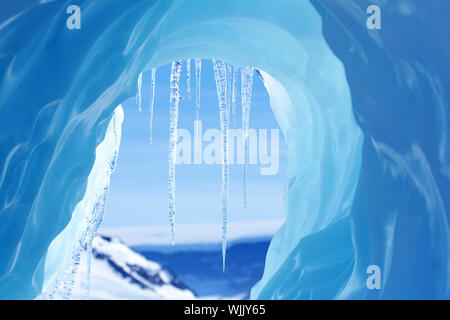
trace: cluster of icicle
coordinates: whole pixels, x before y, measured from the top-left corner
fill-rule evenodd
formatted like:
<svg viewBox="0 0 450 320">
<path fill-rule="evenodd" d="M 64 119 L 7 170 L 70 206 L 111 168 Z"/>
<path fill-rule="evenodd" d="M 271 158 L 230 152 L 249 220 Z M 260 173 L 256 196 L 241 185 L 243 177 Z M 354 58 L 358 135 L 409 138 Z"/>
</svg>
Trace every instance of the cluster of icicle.
<svg viewBox="0 0 450 320">
<path fill-rule="evenodd" d="M 239 70 L 241 77 L 242 125 L 245 154 L 243 185 L 244 189 L 244 210 L 247 205 L 247 197 L 246 188 L 248 153 L 248 136 L 254 68 L 250 67 L 238 68 L 219 60 L 212 60 L 218 97 L 219 114 L 222 137 L 222 246 L 223 270 L 225 269 L 228 199 L 229 169 L 228 131 L 231 122 L 236 129 L 236 100 Z M 169 219 L 172 243 L 175 244 L 175 218 L 176 210 L 175 201 L 176 179 L 175 170 L 177 151 L 177 134 L 180 98 L 180 81 L 184 60 L 172 61 L 170 81 L 170 113 L 169 136 L 169 158 L 168 162 L 169 170 L 168 184 L 169 194 Z M 200 99 L 202 59 L 195 59 L 196 96 L 195 125 L 199 124 L 200 110 Z M 152 95 L 150 103 L 150 143 L 152 140 L 152 125 L 155 90 L 156 69 L 154 67 L 151 71 L 151 91 Z M 187 87 L 188 99 L 191 99 L 191 60 L 187 58 L 186 63 Z M 142 103 L 142 72 L 138 79 L 138 92 L 137 96 L 140 112 Z"/>
<path fill-rule="evenodd" d="M 71 299 L 73 289 L 76 284 L 76 278 L 80 268 L 80 264 L 83 252 L 85 253 L 84 260 L 86 272 L 84 282 L 79 285 L 85 284 L 83 288 L 86 300 L 90 298 L 90 280 L 92 252 L 92 246 L 95 235 L 101 224 L 106 205 L 106 202 L 109 189 L 110 177 L 116 167 L 121 137 L 121 122 L 116 120 L 116 113 L 114 113 L 112 119 L 112 132 L 114 140 L 114 149 L 108 161 L 107 166 L 103 168 L 104 184 L 99 187 L 93 197 L 92 201 L 90 201 L 88 209 L 91 213 L 84 221 L 86 227 L 78 237 L 78 242 L 72 250 L 72 257 L 69 264 L 61 273 L 47 292 L 42 293 L 39 299 L 60 299 L 67 300 Z"/>
</svg>

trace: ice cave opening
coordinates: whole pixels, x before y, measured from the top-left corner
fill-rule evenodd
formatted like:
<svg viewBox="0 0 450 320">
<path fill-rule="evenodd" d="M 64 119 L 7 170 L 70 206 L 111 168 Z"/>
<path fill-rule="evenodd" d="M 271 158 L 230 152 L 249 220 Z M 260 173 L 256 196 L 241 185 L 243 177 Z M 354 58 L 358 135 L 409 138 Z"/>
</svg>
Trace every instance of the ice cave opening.
<svg viewBox="0 0 450 320">
<path fill-rule="evenodd" d="M 301 298 L 344 297 L 355 262 L 349 218 L 360 170 L 363 135 L 354 118 L 350 92 L 342 62 L 334 55 L 323 36 L 321 17 L 309 2 L 290 3 L 294 11 L 278 11 L 278 2 L 241 6 L 240 2 L 180 1 L 173 3 L 159 1 L 154 3 L 142 3 L 124 11 L 128 4 L 120 3 L 109 12 L 116 15 L 107 28 L 91 35 L 95 41 L 73 46 L 73 62 L 64 61 L 66 69 L 81 67 L 70 80 L 71 84 L 53 119 L 56 124 L 51 133 L 57 133 L 54 152 L 49 165 L 43 172 L 43 181 L 30 212 L 34 218 L 33 233 L 24 233 L 20 245 L 16 246 L 7 268 L 14 271 L 5 281 L 14 281 L 14 288 L 6 293 L 7 297 L 47 298 L 57 296 L 56 291 L 62 290 L 62 297 L 70 297 L 70 283 L 79 252 L 100 221 L 96 210 L 100 211 L 106 198 L 110 174 L 116 160 L 123 112 L 117 105 L 137 93 L 139 76 L 143 70 L 150 70 L 169 63 L 200 57 L 217 61 L 225 61 L 240 68 L 252 66 L 260 71 L 270 98 L 271 107 L 279 125 L 288 150 L 286 204 L 286 222 L 272 240 L 267 256 L 264 276 L 252 291 L 252 298 Z M 332 282 L 319 271 L 327 270 L 326 275 L 336 275 Z M 53 8 L 53 3 L 39 5 L 40 9 Z M 82 51 L 85 56 L 82 62 L 74 57 Z M 58 197 L 54 197 L 54 186 L 58 186 Z M 54 219 L 51 212 L 58 212 L 60 218 Z M 332 239 L 333 247 L 325 246 Z M 300 283 L 305 291 L 298 290 Z M 88 18 L 84 26 L 90 26 Z M 31 250 L 33 255 L 25 257 Z"/>
<path fill-rule="evenodd" d="M 180 100 L 179 104 L 176 179 L 176 222 L 174 230 L 176 245 L 172 247 L 168 221 L 168 172 L 171 64 L 144 73 L 139 77 L 138 94 L 121 104 L 124 114 L 120 150 L 116 168 L 111 178 L 106 208 L 99 234 L 118 237 L 149 258 L 162 259 L 176 275 L 200 296 L 242 295 L 248 297 L 250 287 L 261 279 L 267 247 L 274 233 L 283 224 L 284 210 L 283 200 L 286 186 L 285 172 L 285 147 L 260 72 L 255 70 L 250 87 L 244 70 L 244 83 L 241 87 L 241 70 L 226 63 L 227 75 L 227 89 L 228 139 L 228 188 L 225 221 L 223 216 L 222 197 L 222 153 L 219 105 L 213 60 L 198 60 L 193 59 L 183 62 L 179 83 Z M 178 261 L 186 251 L 196 250 L 192 255 L 202 257 L 194 262 L 203 273 L 200 277 L 192 267 L 189 272 L 178 267 Z M 252 264 L 241 270 L 238 263 L 242 255 L 253 257 Z M 245 157 L 243 128 L 248 125 L 249 155 Z M 223 256 L 226 260 L 226 274 L 217 271 L 220 263 L 222 271 L 224 262 L 220 256 L 220 242 L 223 242 Z M 255 249 L 252 254 L 244 253 L 250 246 Z M 247 111 L 249 115 L 248 123 L 244 115 Z M 158 251 L 167 254 L 161 258 Z M 247 98 L 251 88 L 251 100 Z M 248 159 L 246 169 L 244 158 Z M 99 287 L 94 284 L 94 292 Z"/>
<path fill-rule="evenodd" d="M 80 253 L 84 250 L 89 252 L 94 234 L 98 230 L 104 213 L 111 175 L 118 159 L 124 113 L 121 103 L 114 111 L 103 140 L 96 148 L 96 158 L 88 179 L 87 187 L 83 198 L 77 205 L 68 226 L 58 235 L 49 247 L 47 261 L 52 261 L 52 254 L 60 259 L 63 255 L 68 263 L 63 272 L 52 272 L 58 277 L 49 282 L 50 289 L 44 290 L 45 294 L 40 297 L 49 298 L 70 298 L 71 291 L 80 262 Z M 227 163 L 227 150 L 222 147 L 230 144 L 224 140 L 223 130 L 231 130 L 232 123 L 236 121 L 236 94 L 241 95 L 241 127 L 243 135 L 237 138 L 245 137 L 248 126 L 251 103 L 252 81 L 254 77 L 260 78 L 270 97 L 270 105 L 277 121 L 282 129 L 283 136 L 293 131 L 300 134 L 313 128 L 299 128 L 293 122 L 292 116 L 308 116 L 311 123 L 313 118 L 310 104 L 317 104 L 313 96 L 313 103 L 309 100 L 308 91 L 301 83 L 300 91 L 296 91 L 298 102 L 302 102 L 304 109 L 301 113 L 295 109 L 295 105 L 292 101 L 292 96 L 280 82 L 264 71 L 253 67 L 240 68 L 224 62 L 213 59 L 218 101 L 217 118 L 221 125 L 222 171 L 222 246 L 223 266 L 225 270 L 228 189 L 225 195 L 223 190 L 228 188 L 229 180 L 229 169 L 225 174 L 223 165 Z M 316 152 L 316 156 L 328 151 L 322 148 L 334 148 L 327 152 L 336 153 L 337 148 L 348 155 L 347 161 L 354 164 L 343 173 L 324 170 L 321 165 L 318 169 L 319 177 L 326 177 L 327 184 L 331 182 L 330 173 L 340 179 L 336 183 L 335 190 L 343 193 L 345 201 L 337 199 L 343 201 L 335 209 L 335 215 L 324 219 L 332 224 L 344 219 L 349 213 L 359 171 L 360 151 L 362 134 L 352 121 L 351 106 L 344 104 L 344 110 L 339 110 L 331 115 L 339 118 L 331 120 L 333 128 L 328 128 L 330 123 L 320 124 L 328 130 L 336 130 L 337 137 L 326 137 L 328 133 L 308 132 L 313 136 L 319 136 L 323 139 L 331 139 L 331 146 L 324 142 L 321 149 L 315 150 L 317 146 L 310 146 L 309 152 Z M 175 171 L 175 162 L 179 155 L 176 149 L 179 137 L 173 130 L 178 128 L 179 109 L 174 115 L 174 103 L 179 108 L 180 100 L 192 94 L 196 96 L 196 115 L 194 124 L 196 132 L 199 119 L 202 59 L 180 59 L 173 63 L 170 78 L 170 108 L 158 109 L 157 113 L 166 111 L 170 114 L 169 139 L 169 215 L 173 241 L 175 237 L 175 176 L 171 178 L 171 170 Z M 155 77 L 157 68 L 153 67 L 149 71 L 140 73 L 137 80 L 137 92 L 135 98 L 140 113 L 143 105 L 149 106 L 149 142 L 152 143 L 155 93 L 155 88 L 158 84 Z M 288 171 L 289 185 L 285 191 L 288 195 L 296 181 L 308 184 L 304 177 L 316 159 L 302 159 L 289 157 L 289 162 L 298 164 Z M 290 140 L 290 155 L 298 155 L 298 149 L 305 150 L 302 137 Z M 143 102 L 142 91 L 143 79 L 151 84 L 149 102 Z M 192 61 L 193 69 L 182 70 L 187 74 L 188 84 L 183 97 L 181 93 L 183 89 L 181 69 L 190 65 Z M 312 182 L 309 196 L 318 192 L 318 176 Z M 71 252 L 64 246 L 75 237 L 79 239 Z M 305 225 L 300 225 L 301 229 L 291 230 L 292 233 L 303 232 L 312 232 L 305 227 L 308 223 L 305 216 Z M 347 135 L 345 125 L 354 129 L 353 138 Z M 273 241 L 270 254 L 279 253 Z M 345 230 L 346 234 L 337 234 L 342 238 L 349 237 L 349 230 Z M 268 265 L 265 272 L 265 277 L 272 276 Z M 247 149 L 244 157 L 246 166 L 249 158 Z M 46 269 L 51 270 L 56 267 L 46 263 Z M 89 258 L 85 262 L 89 271 Z M 236 78 L 241 78 L 237 88 Z M 243 148 L 248 148 L 244 139 Z M 195 84 L 191 87 L 191 76 Z M 262 285 L 264 279 L 254 288 Z M 244 175 L 244 188 L 247 179 Z M 289 200 L 285 205 L 289 209 Z M 342 101 L 349 102 L 348 97 Z M 350 113 L 344 117 L 343 112 Z M 177 71 L 177 63 L 181 67 Z M 250 69 L 252 74 L 246 74 Z M 331 195 L 337 197 L 343 194 Z M 207 108 L 214 107 L 208 104 Z"/>
</svg>

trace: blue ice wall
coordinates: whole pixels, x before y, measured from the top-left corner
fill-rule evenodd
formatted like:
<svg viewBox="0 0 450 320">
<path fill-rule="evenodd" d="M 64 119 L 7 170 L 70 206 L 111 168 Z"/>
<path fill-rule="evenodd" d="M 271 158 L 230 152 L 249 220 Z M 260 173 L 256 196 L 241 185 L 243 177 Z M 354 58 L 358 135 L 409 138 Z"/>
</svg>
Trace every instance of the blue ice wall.
<svg viewBox="0 0 450 320">
<path fill-rule="evenodd" d="M 449 137 L 450 66 L 447 62 L 450 51 L 450 30 L 448 26 L 449 2 L 436 0 L 428 1 L 347 1 L 311 1 L 322 16 L 324 25 L 323 31 L 329 45 L 344 64 L 352 95 L 352 102 L 356 120 L 364 132 L 365 138 L 361 173 L 350 219 L 357 262 L 350 279 L 340 296 L 344 298 L 423 299 L 449 299 L 449 273 L 450 144 Z M 369 31 L 360 15 L 371 3 L 378 3 L 382 9 L 382 29 L 378 31 Z M 382 271 L 382 289 L 367 291 L 363 283 L 366 264 L 378 264 Z"/>
<path fill-rule="evenodd" d="M 264 285 L 258 284 L 253 291 L 253 298 L 276 299 L 319 299 L 449 299 L 449 233 L 448 210 L 450 198 L 449 145 L 448 135 L 449 109 L 449 66 L 447 62 L 450 49 L 448 22 L 445 12 L 450 12 L 450 5 L 442 1 L 324 1 L 310 1 L 322 16 L 323 32 L 329 46 L 343 63 L 350 88 L 355 117 L 365 136 L 361 172 L 350 216 L 319 232 L 303 237 L 275 273 Z M 370 31 L 366 26 L 366 8 L 373 3 L 380 5 L 382 14 L 382 29 Z M 365 272 L 370 264 L 381 268 L 381 290 L 367 290 L 366 281 L 369 275 Z"/>
<path fill-rule="evenodd" d="M 382 30 L 370 31 L 365 27 L 367 0 L 303 0 L 257 1 L 163 0 L 159 1 L 81 0 L 82 30 L 69 30 L 65 27 L 66 9 L 72 1 L 57 1 L 38 3 L 26 10 L 13 3 L 3 4 L 0 26 L 0 219 L 0 298 L 34 298 L 53 284 L 48 282 L 71 263 L 48 249 L 51 244 L 70 222 L 77 205 L 84 197 L 97 146 L 103 139 L 115 107 L 136 93 L 139 72 L 179 59 L 197 57 L 222 59 L 239 66 L 251 65 L 262 70 L 273 110 L 283 132 L 289 151 L 287 194 L 287 222 L 273 239 L 267 258 L 264 278 L 253 288 L 252 297 L 272 299 L 415 298 L 449 298 L 449 260 L 448 209 L 450 176 L 448 131 L 449 45 L 445 14 L 450 6 L 443 1 L 374 1 L 382 7 Z M 366 268 L 373 263 L 381 267 L 382 283 L 381 290 L 368 290 Z M 74 239 L 70 251 L 77 246 L 79 239 Z"/>
</svg>

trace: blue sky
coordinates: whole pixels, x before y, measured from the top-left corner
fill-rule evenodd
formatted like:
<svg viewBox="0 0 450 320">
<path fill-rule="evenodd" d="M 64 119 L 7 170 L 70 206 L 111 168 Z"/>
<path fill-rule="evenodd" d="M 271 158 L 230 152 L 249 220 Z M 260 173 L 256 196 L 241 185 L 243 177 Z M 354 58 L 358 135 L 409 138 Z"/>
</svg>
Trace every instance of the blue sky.
<svg viewBox="0 0 450 320">
<path fill-rule="evenodd" d="M 170 64 L 157 69 L 153 129 L 153 145 L 148 143 L 149 129 L 150 72 L 144 73 L 142 92 L 142 110 L 140 114 L 134 97 L 122 103 L 125 114 L 122 132 L 122 138 L 117 167 L 111 178 L 111 184 L 103 223 L 102 227 L 122 227 L 168 225 L 168 188 L 169 92 Z M 284 219 L 285 161 L 285 147 L 280 132 L 280 169 L 275 176 L 260 176 L 259 165 L 249 165 L 248 176 L 248 207 L 246 213 L 243 209 L 243 190 L 242 186 L 243 166 L 233 164 L 230 169 L 229 202 L 229 222 Z M 176 224 L 221 223 L 221 167 L 217 165 L 206 165 L 177 165 L 176 170 L 176 205 L 177 209 Z M 220 128 L 217 95 L 211 61 L 203 60 L 200 117 L 203 123 L 203 131 L 209 128 Z M 255 129 L 262 128 L 268 129 L 279 128 L 270 107 L 268 95 L 261 81 L 255 74 L 253 88 L 250 127 Z M 179 128 L 184 128 L 193 133 L 195 114 L 195 75 L 194 64 L 192 60 L 191 100 L 187 100 L 186 83 L 186 67 L 184 63 L 181 81 L 181 94 L 186 97 L 180 104 Z M 240 85 L 237 100 L 237 122 L 239 128 L 241 119 L 240 107 Z"/>
</svg>

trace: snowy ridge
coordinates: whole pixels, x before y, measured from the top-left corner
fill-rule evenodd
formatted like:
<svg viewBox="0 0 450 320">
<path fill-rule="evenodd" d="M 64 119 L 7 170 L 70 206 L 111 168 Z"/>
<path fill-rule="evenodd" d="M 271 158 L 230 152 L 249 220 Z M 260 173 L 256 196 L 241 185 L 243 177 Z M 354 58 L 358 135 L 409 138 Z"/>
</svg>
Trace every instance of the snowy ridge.
<svg viewBox="0 0 450 320">
<path fill-rule="evenodd" d="M 158 263 L 148 260 L 144 257 L 130 248 L 118 238 L 105 236 L 98 236 L 94 238 L 92 250 L 92 261 L 90 291 L 90 299 L 195 299 L 195 293 L 179 280 L 169 271 L 165 269 Z M 86 299 L 85 290 L 83 289 L 86 285 L 86 269 L 82 263 L 71 298 L 76 299 Z"/>
</svg>

